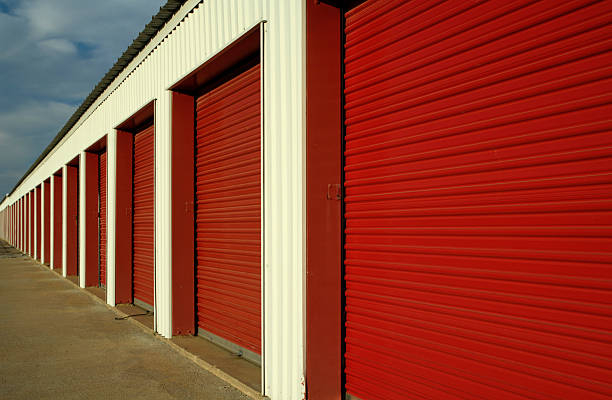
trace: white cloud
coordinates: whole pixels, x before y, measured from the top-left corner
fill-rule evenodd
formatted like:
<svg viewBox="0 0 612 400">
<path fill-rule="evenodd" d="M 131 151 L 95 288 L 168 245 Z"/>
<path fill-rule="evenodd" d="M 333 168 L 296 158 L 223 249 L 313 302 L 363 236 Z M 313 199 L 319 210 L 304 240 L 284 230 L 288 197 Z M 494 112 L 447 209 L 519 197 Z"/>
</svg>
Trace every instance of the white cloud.
<svg viewBox="0 0 612 400">
<path fill-rule="evenodd" d="M 8 111 L 0 110 L 0 127 L 5 137 L 10 134 L 6 132 L 22 133 L 21 137 L 28 132 L 36 132 L 41 130 L 52 129 L 57 126 L 58 123 L 62 125 L 74 111 L 76 107 L 57 101 L 43 101 L 29 100 L 18 105 L 18 108 Z M 58 128 L 55 133 L 60 130 Z"/>
<path fill-rule="evenodd" d="M 0 172 L 0 193 L 11 190 L 13 186 L 62 127 L 76 108 L 103 76 L 166 0 L 116 0 L 94 1 L 70 0 L 16 0 L 10 2 L 10 14 L 0 12 Z M 20 175 L 15 178 L 15 170 Z"/>
<path fill-rule="evenodd" d="M 52 53 L 60 53 L 61 55 L 74 54 L 78 53 L 75 44 L 67 40 L 63 39 L 49 39 L 39 42 L 39 46 L 44 50 L 50 51 Z"/>
<path fill-rule="evenodd" d="M 30 33 L 36 37 L 40 37 L 53 36 L 63 31 L 70 23 L 72 10 L 62 7 L 67 5 L 57 1 L 30 1 L 24 1 L 19 5 L 15 11 L 16 14 L 24 16 L 27 20 L 30 28 Z"/>
</svg>

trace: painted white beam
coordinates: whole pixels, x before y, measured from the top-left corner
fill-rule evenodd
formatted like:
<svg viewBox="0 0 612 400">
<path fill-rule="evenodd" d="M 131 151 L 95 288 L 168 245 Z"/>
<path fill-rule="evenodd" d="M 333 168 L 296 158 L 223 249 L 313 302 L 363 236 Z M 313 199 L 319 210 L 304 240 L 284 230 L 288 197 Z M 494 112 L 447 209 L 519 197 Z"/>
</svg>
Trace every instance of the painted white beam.
<svg viewBox="0 0 612 400">
<path fill-rule="evenodd" d="M 115 241 L 116 189 L 116 179 L 117 135 L 114 129 L 107 135 L 107 228 L 107 258 L 106 281 L 106 287 L 107 305 L 116 306 L 115 299 Z"/>
<path fill-rule="evenodd" d="M 38 245 L 38 216 L 36 211 L 38 207 L 38 200 L 37 200 L 39 189 L 37 186 L 34 190 L 34 236 L 34 258 L 37 259 L 38 257 L 38 249 L 37 251 Z"/>
<path fill-rule="evenodd" d="M 67 275 L 67 178 L 67 168 L 68 168 L 65 164 L 62 168 L 62 228 L 62 274 L 65 278 Z"/>
<path fill-rule="evenodd" d="M 82 289 L 86 287 L 86 242 L 86 237 L 85 233 L 86 229 L 86 206 L 85 202 L 86 184 L 86 156 L 84 151 L 81 151 L 79 156 L 80 160 L 79 177 L 79 190 L 78 194 L 79 208 L 79 228 L 77 233 L 79 238 L 79 266 L 78 264 L 79 272 L 79 285 Z"/>
<path fill-rule="evenodd" d="M 45 185 L 42 181 L 41 188 L 41 243 L 41 263 L 45 264 L 44 263 L 45 257 L 45 253 L 44 244 L 46 239 L 45 236 L 44 222 L 45 220 Z"/>
<path fill-rule="evenodd" d="M 56 235 L 54 231 L 55 205 L 55 190 L 61 190 L 61 188 L 55 188 L 55 180 L 53 176 L 51 176 L 50 183 L 50 219 L 49 217 L 50 225 L 49 229 L 50 235 L 49 241 L 50 243 L 49 249 L 50 253 L 50 260 L 49 264 L 51 269 L 55 269 L 54 262 L 54 242 Z"/>
<path fill-rule="evenodd" d="M 172 291 L 171 248 L 171 195 L 172 191 L 171 176 L 171 92 L 165 91 L 155 103 L 155 294 L 155 331 L 167 338 L 172 337 Z"/>
</svg>

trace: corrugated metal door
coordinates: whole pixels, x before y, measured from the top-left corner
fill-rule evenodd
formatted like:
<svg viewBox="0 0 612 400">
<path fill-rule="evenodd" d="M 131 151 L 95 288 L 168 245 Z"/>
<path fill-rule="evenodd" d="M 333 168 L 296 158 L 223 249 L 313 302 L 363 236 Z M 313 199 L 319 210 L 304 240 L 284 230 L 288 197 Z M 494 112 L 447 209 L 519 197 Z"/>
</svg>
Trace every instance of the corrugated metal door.
<svg viewBox="0 0 612 400">
<path fill-rule="evenodd" d="M 196 211 L 197 307 L 198 325 L 202 329 L 258 354 L 261 354 L 261 270 L 260 233 L 261 210 L 260 189 L 261 184 L 260 129 L 260 69 L 257 65 L 198 98 L 196 113 L 197 125 L 196 148 Z"/>
<path fill-rule="evenodd" d="M 346 215 L 346 392 L 362 399 L 449 398 L 599 399 L 612 397 L 612 231 L 612 79 L 612 2 L 575 1 L 457 2 L 368 1 L 346 13 L 345 98 L 346 102 L 345 199 Z"/>
<path fill-rule="evenodd" d="M 62 254 L 63 248 L 62 243 L 63 237 L 62 233 L 63 219 L 63 214 L 62 197 L 63 193 L 62 186 L 62 177 L 53 176 L 54 181 L 54 209 L 50 211 L 54 214 L 54 238 L 53 236 L 54 244 L 53 246 L 54 250 L 54 269 L 62 269 Z"/>
<path fill-rule="evenodd" d="M 99 284 L 102 286 L 106 286 L 106 226 L 107 222 L 106 218 L 107 186 L 107 152 L 105 151 L 99 155 L 99 200 L 99 269 L 100 273 L 99 278 Z"/>
<path fill-rule="evenodd" d="M 134 139 L 134 162 L 133 191 L 133 277 L 134 299 L 150 306 L 154 305 L 154 125 L 151 126 L 137 133 Z"/>
</svg>

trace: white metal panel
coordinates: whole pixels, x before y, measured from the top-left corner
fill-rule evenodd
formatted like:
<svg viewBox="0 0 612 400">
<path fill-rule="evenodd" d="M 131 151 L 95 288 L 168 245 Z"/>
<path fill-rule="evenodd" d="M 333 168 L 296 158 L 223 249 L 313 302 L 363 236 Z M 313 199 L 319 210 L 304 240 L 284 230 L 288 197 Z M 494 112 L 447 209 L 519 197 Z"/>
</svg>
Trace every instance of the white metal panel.
<svg viewBox="0 0 612 400">
<path fill-rule="evenodd" d="M 29 255 L 29 195 L 27 192 L 24 196 L 24 202 L 25 200 L 24 209 L 25 213 L 24 214 L 24 223 L 25 221 L 24 228 L 24 232 L 25 236 L 24 241 L 24 245 L 25 253 Z"/>
<path fill-rule="evenodd" d="M 115 200 L 116 190 L 116 131 L 113 129 L 109 131 L 107 138 L 107 225 L 107 251 L 106 282 L 106 299 L 108 305 L 116 306 L 115 297 L 115 224 L 116 204 Z"/>
<path fill-rule="evenodd" d="M 49 228 L 50 236 L 50 244 L 49 248 L 50 254 L 50 259 L 49 266 L 50 264 L 50 269 L 54 269 L 54 248 L 55 234 L 54 230 L 55 208 L 55 191 L 61 188 L 55 188 L 55 179 L 51 175 L 50 184 L 50 230 Z"/>
<path fill-rule="evenodd" d="M 190 0 L 115 80 L 69 132 L 10 196 L 0 206 L 1 210 L 47 178 L 85 149 L 108 133 L 108 214 L 107 303 L 115 305 L 115 271 L 114 267 L 116 139 L 114 128 L 150 101 L 155 100 L 156 146 L 155 162 L 156 168 L 156 228 L 155 272 L 156 276 L 156 330 L 165 337 L 171 336 L 171 308 L 170 195 L 171 191 L 170 170 L 170 96 L 167 89 L 260 21 L 265 20 L 263 85 L 264 195 L 263 223 L 264 227 L 263 256 L 265 260 L 263 281 L 264 303 L 263 365 L 265 394 L 273 399 L 302 399 L 304 394 L 304 275 L 305 257 L 304 156 L 305 148 L 304 107 L 305 85 L 304 62 L 304 2 L 296 0 L 209 0 L 202 2 Z M 66 188 L 63 184 L 63 233 L 65 246 Z"/>
<path fill-rule="evenodd" d="M 86 182 L 86 156 L 84 151 L 81 151 L 79 155 L 80 164 L 79 173 L 79 190 L 78 194 L 79 208 L 79 216 L 78 214 L 79 222 L 77 235 L 79 235 L 79 266 L 78 264 L 79 272 L 79 286 L 84 289 L 86 285 L 85 277 L 86 271 L 86 254 L 85 237 L 86 211 L 85 204 Z"/>
<path fill-rule="evenodd" d="M 62 229 L 62 273 L 65 278 L 67 275 L 67 178 L 66 180 L 68 167 L 65 164 L 62 168 Z M 44 228 L 40 230 L 44 232 Z M 41 219 L 44 221 L 44 218 Z"/>
<path fill-rule="evenodd" d="M 161 94 L 155 104 L 155 160 L 155 205 L 154 209 L 155 227 L 155 289 L 154 293 L 155 299 L 155 329 L 162 335 L 166 337 L 172 337 L 172 300 L 171 295 L 172 275 L 171 267 L 171 170 L 170 166 L 171 162 L 171 92 L 166 92 Z"/>
<path fill-rule="evenodd" d="M 18 218 L 19 224 L 18 230 L 19 228 L 19 247 L 20 251 L 23 251 L 23 200 L 21 197 L 19 200 L 19 214 Z"/>
<path fill-rule="evenodd" d="M 36 211 L 38 207 L 38 203 L 37 196 L 39 190 L 38 187 L 35 187 L 33 192 L 34 196 L 34 233 L 33 237 L 34 242 L 33 247 L 34 245 L 34 258 L 37 259 L 38 257 L 37 244 L 38 246 L 38 217 Z"/>
<path fill-rule="evenodd" d="M 45 253 L 44 244 L 46 239 L 45 238 L 45 231 L 44 227 L 45 215 L 45 190 L 44 179 L 40 182 L 41 184 L 41 263 L 45 264 L 44 263 L 45 257 Z"/>
</svg>

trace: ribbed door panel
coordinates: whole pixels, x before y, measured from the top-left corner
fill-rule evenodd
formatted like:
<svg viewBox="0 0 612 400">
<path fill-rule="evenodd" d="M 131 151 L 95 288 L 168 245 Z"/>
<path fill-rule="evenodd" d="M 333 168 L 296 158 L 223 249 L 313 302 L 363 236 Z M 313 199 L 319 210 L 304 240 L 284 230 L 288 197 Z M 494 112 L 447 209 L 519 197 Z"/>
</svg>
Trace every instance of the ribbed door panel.
<svg viewBox="0 0 612 400">
<path fill-rule="evenodd" d="M 134 167 L 133 190 L 133 276 L 134 298 L 153 307 L 154 301 L 154 127 L 150 126 L 134 136 Z"/>
<path fill-rule="evenodd" d="M 41 186 L 36 187 L 36 249 L 37 259 L 41 261 L 41 202 Z M 11 212 L 12 214 L 12 209 Z"/>
<path fill-rule="evenodd" d="M 346 102 L 345 199 L 346 237 L 346 392 L 362 399 L 447 398 L 493 399 L 607 398 L 612 395 L 612 139 L 612 29 L 612 2 L 573 1 L 509 2 L 368 1 L 346 13 L 345 98 Z"/>
<path fill-rule="evenodd" d="M 261 355 L 261 256 L 260 247 L 261 221 L 260 90 L 260 69 L 257 65 L 197 99 L 196 176 L 196 201 L 197 303 L 198 323 L 201 328 Z"/>
<path fill-rule="evenodd" d="M 63 221 L 63 206 L 62 201 L 63 197 L 63 188 L 62 184 L 64 177 L 51 177 L 55 179 L 54 188 L 54 209 L 50 211 L 54 214 L 54 269 L 63 269 L 63 259 L 62 255 L 63 247 L 62 243 L 63 237 L 62 231 Z"/>
<path fill-rule="evenodd" d="M 107 222 L 106 218 L 107 190 L 107 152 L 105 151 L 99 155 L 99 254 L 100 274 L 99 278 L 100 284 L 106 286 L 106 230 Z"/>
</svg>

